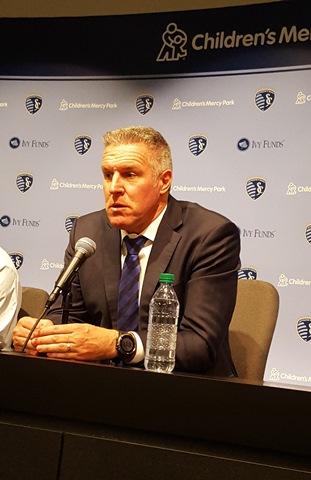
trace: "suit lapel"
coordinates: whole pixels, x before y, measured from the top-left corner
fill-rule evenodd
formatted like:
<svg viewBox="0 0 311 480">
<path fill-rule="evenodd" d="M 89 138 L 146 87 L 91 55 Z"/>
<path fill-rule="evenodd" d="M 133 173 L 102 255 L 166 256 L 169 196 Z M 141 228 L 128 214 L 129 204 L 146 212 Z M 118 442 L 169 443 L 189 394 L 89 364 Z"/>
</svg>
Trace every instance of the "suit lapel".
<svg viewBox="0 0 311 480">
<path fill-rule="evenodd" d="M 141 297 L 141 305 L 149 303 L 157 285 L 161 273 L 165 272 L 180 239 L 180 234 L 174 230 L 182 224 L 181 207 L 173 197 L 170 196 L 167 210 L 159 226 L 155 240 L 152 248 L 147 266 Z"/>
<path fill-rule="evenodd" d="M 108 306 L 112 321 L 112 328 L 116 328 L 117 316 L 118 289 L 121 271 L 120 246 L 120 231 L 112 226 L 107 219 L 105 226 L 102 243 L 103 253 L 103 272 L 105 289 Z"/>
</svg>

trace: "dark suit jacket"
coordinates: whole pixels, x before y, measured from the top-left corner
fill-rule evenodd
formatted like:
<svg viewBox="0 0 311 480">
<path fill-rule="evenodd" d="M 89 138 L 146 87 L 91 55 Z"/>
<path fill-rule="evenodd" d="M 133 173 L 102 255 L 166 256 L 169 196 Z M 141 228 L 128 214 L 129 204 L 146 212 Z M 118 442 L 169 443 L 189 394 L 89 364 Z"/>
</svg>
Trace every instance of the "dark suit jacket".
<svg viewBox="0 0 311 480">
<path fill-rule="evenodd" d="M 175 370 L 187 372 L 200 372 L 220 376 L 236 375 L 230 352 L 228 338 L 228 328 L 235 305 L 237 288 L 237 272 L 240 267 L 240 237 L 238 227 L 223 216 L 194 203 L 176 200 L 170 195 L 167 209 L 160 224 L 150 255 L 141 294 L 139 333 L 145 346 L 147 331 L 149 302 L 157 287 L 160 273 L 169 272 L 175 275 L 175 288 L 180 304 L 179 330 L 177 342 Z M 72 282 L 72 304 L 73 310 L 68 320 L 74 322 L 84 322 L 108 328 L 117 328 L 117 314 L 118 286 L 121 272 L 120 249 L 120 231 L 110 225 L 105 209 L 79 217 L 75 222 L 71 231 L 69 244 L 65 253 L 65 265 L 69 262 L 74 252 L 75 243 L 82 237 L 88 237 L 94 240 L 97 246 L 95 254 L 86 260 Z M 49 317 L 56 323 L 61 321 L 59 311 L 50 313 Z"/>
</svg>

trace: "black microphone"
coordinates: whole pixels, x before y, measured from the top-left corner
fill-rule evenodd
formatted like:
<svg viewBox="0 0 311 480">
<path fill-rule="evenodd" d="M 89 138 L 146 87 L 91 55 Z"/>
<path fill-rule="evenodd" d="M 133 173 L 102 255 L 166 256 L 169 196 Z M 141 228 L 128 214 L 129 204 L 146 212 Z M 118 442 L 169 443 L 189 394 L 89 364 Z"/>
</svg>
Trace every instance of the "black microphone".
<svg viewBox="0 0 311 480">
<path fill-rule="evenodd" d="M 54 303 L 57 299 L 61 293 L 66 292 L 74 276 L 86 259 L 93 255 L 96 249 L 96 245 L 94 241 L 86 237 L 83 237 L 76 242 L 75 247 L 75 253 L 67 267 L 64 268 L 55 283 L 55 286 L 46 303 L 44 310 L 38 319 L 37 319 L 29 333 L 23 346 L 21 351 L 23 354 L 27 346 L 29 340 L 36 327 L 49 309 Z"/>
<path fill-rule="evenodd" d="M 96 245 L 94 241 L 87 237 L 83 237 L 76 242 L 75 247 L 75 253 L 70 262 L 62 271 L 59 276 L 55 283 L 54 288 L 47 301 L 45 306 L 48 310 L 52 306 L 57 299 L 61 293 L 67 290 L 73 278 L 84 262 L 88 258 L 94 254 L 96 249 Z"/>
</svg>

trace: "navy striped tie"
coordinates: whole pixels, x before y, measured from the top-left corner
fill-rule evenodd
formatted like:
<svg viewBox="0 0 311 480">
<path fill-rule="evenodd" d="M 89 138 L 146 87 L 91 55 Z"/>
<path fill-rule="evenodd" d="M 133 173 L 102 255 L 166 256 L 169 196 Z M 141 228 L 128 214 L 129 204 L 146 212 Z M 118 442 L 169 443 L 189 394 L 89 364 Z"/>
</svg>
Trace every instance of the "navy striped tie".
<svg viewBox="0 0 311 480">
<path fill-rule="evenodd" d="M 138 255 L 146 240 L 145 236 L 140 236 L 131 239 L 127 235 L 124 239 L 127 247 L 127 255 L 125 259 L 121 275 L 119 288 L 118 311 L 118 330 L 125 331 L 136 330 L 138 323 L 138 306 L 139 286 L 140 264 Z"/>
</svg>

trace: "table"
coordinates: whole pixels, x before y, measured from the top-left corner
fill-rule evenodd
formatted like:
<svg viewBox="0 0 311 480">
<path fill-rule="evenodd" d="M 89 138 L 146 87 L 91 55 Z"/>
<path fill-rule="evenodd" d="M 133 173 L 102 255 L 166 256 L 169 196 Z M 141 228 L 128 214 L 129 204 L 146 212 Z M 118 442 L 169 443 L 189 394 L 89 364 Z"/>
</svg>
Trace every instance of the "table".
<svg viewBox="0 0 311 480">
<path fill-rule="evenodd" d="M 223 479 L 272 480 L 302 480 L 311 477 L 310 444 L 310 391 L 265 384 L 261 382 L 248 383 L 238 379 L 215 378 L 178 373 L 162 374 L 135 368 L 106 365 L 98 363 L 57 360 L 14 353 L 4 353 L 0 354 L 0 367 L 2 382 L 0 401 L 0 478 L 6 480 L 21 478 L 28 480 L 91 480 L 104 479 L 167 480 Z"/>
</svg>

